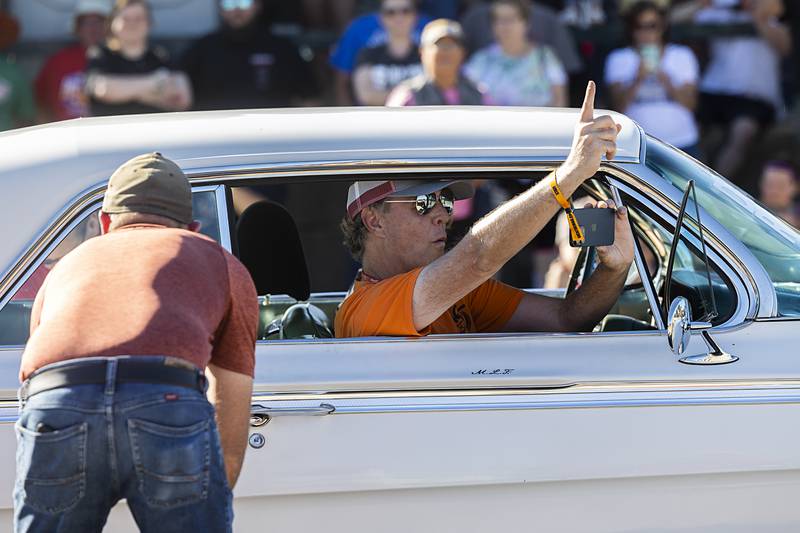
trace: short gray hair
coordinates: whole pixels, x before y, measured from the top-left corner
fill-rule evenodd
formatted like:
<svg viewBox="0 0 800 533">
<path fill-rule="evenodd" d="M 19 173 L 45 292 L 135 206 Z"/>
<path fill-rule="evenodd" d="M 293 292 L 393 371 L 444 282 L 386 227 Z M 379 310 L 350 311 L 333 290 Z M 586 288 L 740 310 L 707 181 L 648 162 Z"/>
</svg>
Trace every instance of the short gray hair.
<svg viewBox="0 0 800 533">
<path fill-rule="evenodd" d="M 359 213 L 352 219 L 346 214 L 339 225 L 344 237 L 343 243 L 350 253 L 353 258 L 358 262 L 362 262 L 365 243 L 368 231 L 363 222 L 361 213 Z M 363 209 L 374 208 L 381 210 L 385 208 L 386 204 L 381 200 Z"/>
</svg>

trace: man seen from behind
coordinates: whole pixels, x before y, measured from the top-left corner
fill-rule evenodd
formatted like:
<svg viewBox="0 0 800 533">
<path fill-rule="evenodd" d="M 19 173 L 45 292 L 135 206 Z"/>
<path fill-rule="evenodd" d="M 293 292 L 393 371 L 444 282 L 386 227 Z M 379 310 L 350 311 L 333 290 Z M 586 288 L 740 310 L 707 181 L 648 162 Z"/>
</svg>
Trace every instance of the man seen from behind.
<svg viewBox="0 0 800 533">
<path fill-rule="evenodd" d="M 246 268 L 216 242 L 198 233 L 199 223 L 193 221 L 191 187 L 179 166 L 157 153 L 138 156 L 121 166 L 111 177 L 100 216 L 103 235 L 87 241 L 65 256 L 49 273 L 33 304 L 30 339 L 22 358 L 16 480 L 14 524 L 17 532 L 52 531 L 84 533 L 102 531 L 110 509 L 124 497 L 142 532 L 232 531 L 232 488 L 238 477 L 246 446 L 258 314 L 256 290 Z"/>
</svg>

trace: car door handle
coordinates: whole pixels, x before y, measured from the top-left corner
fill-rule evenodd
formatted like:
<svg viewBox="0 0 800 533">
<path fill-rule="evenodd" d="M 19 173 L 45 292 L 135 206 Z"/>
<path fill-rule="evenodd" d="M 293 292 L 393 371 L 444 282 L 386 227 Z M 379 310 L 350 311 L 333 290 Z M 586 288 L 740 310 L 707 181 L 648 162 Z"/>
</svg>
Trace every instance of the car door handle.
<svg viewBox="0 0 800 533">
<path fill-rule="evenodd" d="M 330 404 L 323 403 L 318 406 L 298 407 L 299 406 L 285 407 L 266 407 L 259 404 L 253 404 L 251 408 L 251 417 L 250 422 L 251 426 L 257 427 L 265 425 L 272 417 L 291 416 L 323 416 L 331 414 L 335 411 L 335 407 Z"/>
</svg>

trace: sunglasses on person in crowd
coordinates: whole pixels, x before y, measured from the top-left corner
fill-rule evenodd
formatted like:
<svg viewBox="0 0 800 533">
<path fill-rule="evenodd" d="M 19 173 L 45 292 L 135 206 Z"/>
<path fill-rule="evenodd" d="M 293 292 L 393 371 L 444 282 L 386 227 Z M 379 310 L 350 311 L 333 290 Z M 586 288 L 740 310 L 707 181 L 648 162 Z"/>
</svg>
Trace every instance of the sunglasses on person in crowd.
<svg viewBox="0 0 800 533">
<path fill-rule="evenodd" d="M 254 4 L 254 0 L 220 0 L 220 6 L 222 10 L 226 11 L 230 11 L 238 9 L 241 10 L 246 10 L 251 8 Z"/>
<path fill-rule="evenodd" d="M 415 208 L 418 214 L 422 216 L 428 213 L 435 207 L 437 202 L 440 203 L 449 216 L 453 212 L 455 201 L 453 193 L 448 189 L 444 189 L 437 195 L 435 192 L 416 196 L 414 199 L 396 199 L 384 200 L 385 203 L 415 203 Z"/>
<path fill-rule="evenodd" d="M 381 9 L 381 13 L 385 16 L 390 17 L 398 15 L 410 15 L 414 13 L 414 8 L 410 6 L 405 6 L 407 7 L 403 7 L 393 8 L 389 7 Z"/>
<path fill-rule="evenodd" d="M 651 31 L 660 29 L 662 25 L 658 22 L 653 21 L 655 22 L 644 23 L 640 23 L 636 25 L 636 29 L 639 30 L 651 30 Z"/>
</svg>

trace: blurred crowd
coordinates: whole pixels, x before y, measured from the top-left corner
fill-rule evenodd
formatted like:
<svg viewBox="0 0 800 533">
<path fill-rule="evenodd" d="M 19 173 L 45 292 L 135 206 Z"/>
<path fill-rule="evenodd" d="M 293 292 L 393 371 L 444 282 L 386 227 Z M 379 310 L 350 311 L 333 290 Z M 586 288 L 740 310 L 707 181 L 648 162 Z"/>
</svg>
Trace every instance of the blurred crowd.
<svg viewBox="0 0 800 533">
<path fill-rule="evenodd" d="M 793 224 L 800 224 L 800 210 L 796 201 L 800 141 L 798 45 L 800 2 L 780 0 L 419 0 L 218 0 L 219 28 L 210 34 L 172 49 L 150 39 L 155 13 L 146 0 L 77 0 L 73 22 L 74 42 L 45 60 L 34 79 L 28 79 L 14 61 L 14 45 L 20 28 L 9 14 L 0 12 L 0 130 L 74 117 L 172 111 L 324 105 L 438 105 L 577 106 L 588 78 L 600 82 L 600 104 L 633 117 L 650 133 L 700 159 L 740 185 Z"/>
</svg>

